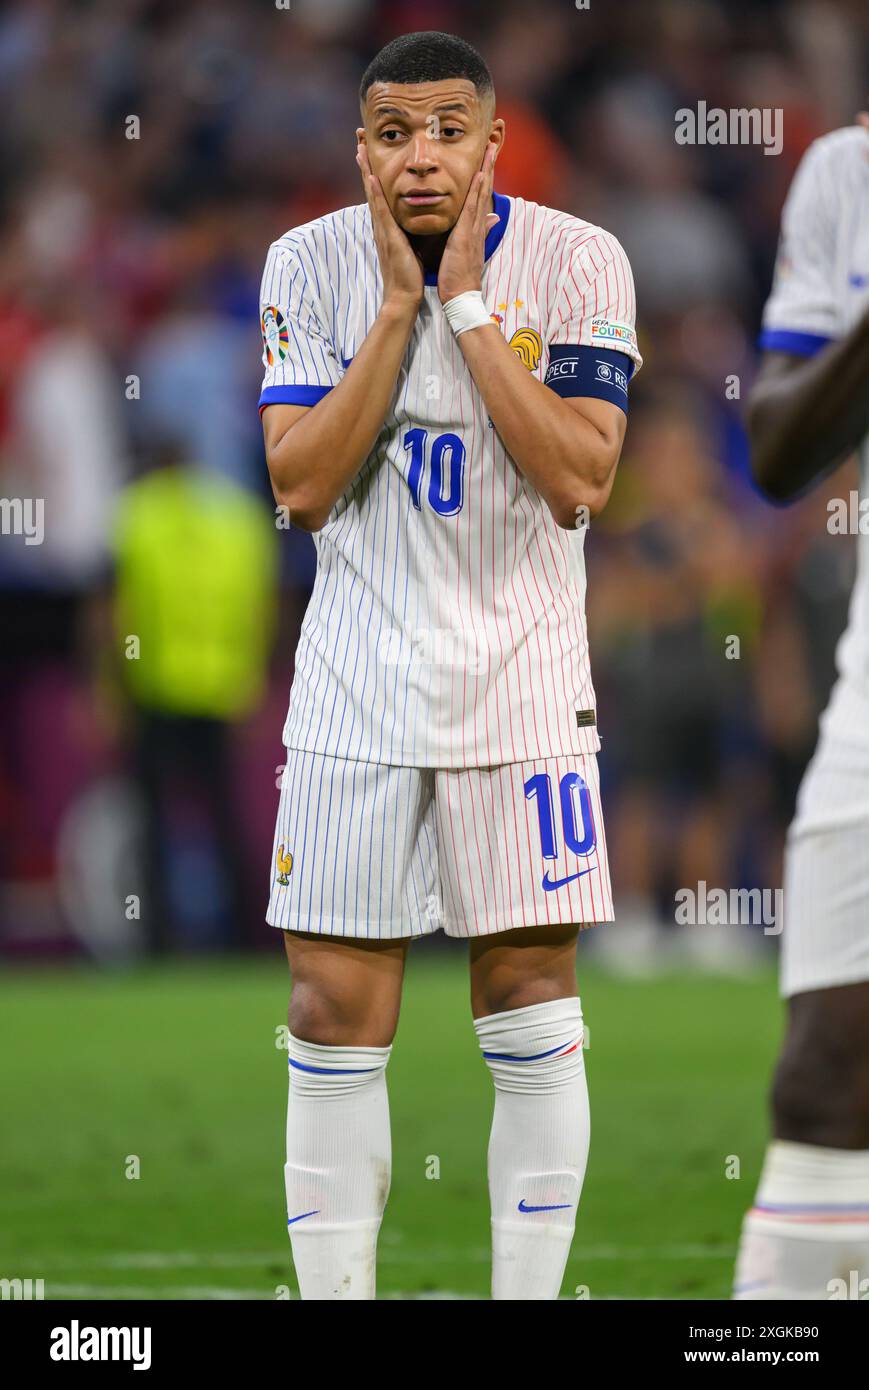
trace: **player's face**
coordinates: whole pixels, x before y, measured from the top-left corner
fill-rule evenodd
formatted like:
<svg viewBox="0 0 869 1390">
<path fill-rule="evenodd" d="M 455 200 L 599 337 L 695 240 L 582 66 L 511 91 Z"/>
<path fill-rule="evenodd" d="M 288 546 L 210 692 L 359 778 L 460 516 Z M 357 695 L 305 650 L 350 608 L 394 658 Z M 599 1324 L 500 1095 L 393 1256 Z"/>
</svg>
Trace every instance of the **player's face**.
<svg viewBox="0 0 869 1390">
<path fill-rule="evenodd" d="M 364 128 L 357 129 L 357 139 L 366 144 L 371 169 L 381 182 L 386 199 L 397 222 L 409 235 L 430 236 L 445 233 L 456 223 L 474 174 L 480 169 L 488 142 L 503 143 L 503 120 L 492 120 L 489 102 L 481 103 L 471 81 L 458 79 L 416 84 L 376 83 L 367 92 Z"/>
</svg>

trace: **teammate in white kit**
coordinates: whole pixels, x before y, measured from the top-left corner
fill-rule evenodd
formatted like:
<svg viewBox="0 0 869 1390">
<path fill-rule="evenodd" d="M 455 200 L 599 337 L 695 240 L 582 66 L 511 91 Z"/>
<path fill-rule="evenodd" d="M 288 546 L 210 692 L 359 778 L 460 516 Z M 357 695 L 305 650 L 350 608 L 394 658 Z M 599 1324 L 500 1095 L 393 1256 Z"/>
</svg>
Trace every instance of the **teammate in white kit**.
<svg viewBox="0 0 869 1390">
<path fill-rule="evenodd" d="M 474 1026 L 496 1087 L 489 1155 L 494 1298 L 557 1298 L 570 1246 L 590 1141 L 575 957 L 578 929 L 613 916 L 595 753 L 600 745 L 586 642 L 584 528 L 609 497 L 626 427 L 628 379 L 639 365 L 631 268 L 615 238 L 576 217 L 493 191 L 494 165 L 505 134 L 487 67 L 472 47 L 449 34 L 417 33 L 394 40 L 375 58 L 362 80 L 357 156 L 367 200 L 290 230 L 269 251 L 261 289 L 265 376 L 260 406 L 275 500 L 315 537 L 319 569 L 301 633 L 284 739 L 287 757 L 275 838 L 268 922 L 283 929 L 291 973 L 286 1189 L 293 1254 L 303 1298 L 374 1298 L 376 1239 L 390 1184 L 391 1152 L 385 1071 L 396 1027 L 407 948 L 412 940 L 438 930 L 469 939 Z"/>
<path fill-rule="evenodd" d="M 772 1089 L 773 1140 L 768 1149 L 756 1199 L 744 1222 L 734 1289 L 736 1299 L 820 1299 L 869 1296 L 869 535 L 860 525 L 858 571 L 847 628 L 837 650 L 838 679 L 822 719 L 818 746 L 802 783 L 786 849 L 781 946 L 781 994 L 789 1001 L 787 1030 Z M 786 201 L 774 286 L 764 314 L 762 368 L 751 399 L 749 419 L 755 477 L 773 499 L 788 500 L 860 447 L 860 498 L 869 498 L 869 130 L 855 125 L 817 139 L 803 158 Z"/>
</svg>

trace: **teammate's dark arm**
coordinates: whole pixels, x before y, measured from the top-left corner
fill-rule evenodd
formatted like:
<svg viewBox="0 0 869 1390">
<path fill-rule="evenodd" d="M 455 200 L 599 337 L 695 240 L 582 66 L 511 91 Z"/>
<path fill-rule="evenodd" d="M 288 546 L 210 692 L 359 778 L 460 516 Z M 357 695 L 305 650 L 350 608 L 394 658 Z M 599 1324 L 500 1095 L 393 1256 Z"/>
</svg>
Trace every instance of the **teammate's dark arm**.
<svg viewBox="0 0 869 1390">
<path fill-rule="evenodd" d="M 826 346 L 811 358 L 775 351 L 764 353 L 760 373 L 749 397 L 746 419 L 751 448 L 752 473 L 759 487 L 773 500 L 783 502 L 795 497 L 817 478 L 833 469 L 850 455 L 869 430 L 869 308 L 846 336 Z"/>
<path fill-rule="evenodd" d="M 384 422 L 418 310 L 416 303 L 385 300 L 368 334 L 340 382 L 314 406 L 272 404 L 263 408 L 262 419 L 267 465 L 276 502 L 288 508 L 290 521 L 308 532 L 321 529 L 335 503 L 355 477 L 373 447 Z"/>
</svg>

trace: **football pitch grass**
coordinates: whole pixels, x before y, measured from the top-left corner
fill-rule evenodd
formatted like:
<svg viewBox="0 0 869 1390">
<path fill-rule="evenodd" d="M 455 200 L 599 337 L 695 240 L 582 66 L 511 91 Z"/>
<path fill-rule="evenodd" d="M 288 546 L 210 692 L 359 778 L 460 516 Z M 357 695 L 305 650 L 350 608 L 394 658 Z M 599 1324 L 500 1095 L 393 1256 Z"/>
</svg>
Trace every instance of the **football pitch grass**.
<svg viewBox="0 0 869 1390">
<path fill-rule="evenodd" d="M 3 1138 L 0 1144 L 0 1278 L 45 1279 L 45 1298 L 274 1298 L 282 1285 L 298 1298 L 286 1228 L 283 1176 L 287 1062 L 279 1031 L 286 1022 L 288 974 L 281 960 L 190 961 L 117 975 L 82 969 L 8 972 L 0 983 L 0 1014 L 4 1019 Z M 590 1043 L 585 1053 L 592 1112 L 591 1150 L 574 1242 L 560 1296 L 600 1298 L 727 1299 L 740 1223 L 754 1192 L 766 1139 L 765 1097 L 783 1017 L 771 969 L 745 980 L 678 972 L 643 981 L 621 979 L 580 964 L 579 983 Z M 486 1154 L 494 1091 L 471 1022 L 464 946 L 452 943 L 446 951 L 418 945 L 410 953 L 401 1018 L 387 1074 L 393 1134 L 392 1187 L 379 1242 L 378 1297 L 489 1297 L 490 1260 Z"/>
</svg>

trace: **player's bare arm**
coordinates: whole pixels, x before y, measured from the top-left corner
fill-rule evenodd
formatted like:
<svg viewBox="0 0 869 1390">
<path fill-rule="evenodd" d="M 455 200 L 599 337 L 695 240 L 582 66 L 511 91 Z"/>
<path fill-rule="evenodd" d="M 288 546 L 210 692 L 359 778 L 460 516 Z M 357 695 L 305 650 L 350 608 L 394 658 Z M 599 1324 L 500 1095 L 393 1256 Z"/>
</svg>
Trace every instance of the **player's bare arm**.
<svg viewBox="0 0 869 1390">
<path fill-rule="evenodd" d="M 360 144 L 357 158 L 371 215 L 384 287 L 382 305 L 371 329 L 339 384 L 314 407 L 273 403 L 263 410 L 263 427 L 268 468 L 276 502 L 287 507 L 293 522 L 308 531 L 320 530 L 338 499 L 366 460 L 385 419 L 397 377 L 424 291 L 423 268 L 409 241 L 393 217 L 378 179 L 371 172 L 364 146 Z"/>
<path fill-rule="evenodd" d="M 752 469 L 756 482 L 772 500 L 788 501 L 805 489 L 811 482 L 846 460 L 869 429 L 869 308 L 848 333 L 810 358 L 774 351 L 764 354 L 761 370 L 748 402 L 747 425 L 752 447 Z"/>
<path fill-rule="evenodd" d="M 628 420 L 623 410 L 607 401 L 582 397 L 563 399 L 530 374 L 493 323 L 494 333 L 487 326 L 464 332 L 458 340 L 473 377 L 508 454 L 546 502 L 557 524 L 568 529 L 577 526 L 577 508 L 587 508 L 587 516 L 596 516 L 609 500 Z"/>
<path fill-rule="evenodd" d="M 562 398 L 529 373 L 494 322 L 463 332 L 457 339 L 495 427 L 511 458 L 546 502 L 556 522 L 564 528 L 576 527 L 578 508 L 585 508 L 589 517 L 598 514 L 609 499 L 628 421 L 624 411 L 607 401 L 586 397 Z M 438 294 L 443 304 L 462 292 L 480 291 L 486 233 L 489 227 L 496 149 L 490 143 L 485 152 L 482 170 L 473 178 L 462 212 L 446 244 L 438 273 Z"/>
</svg>

